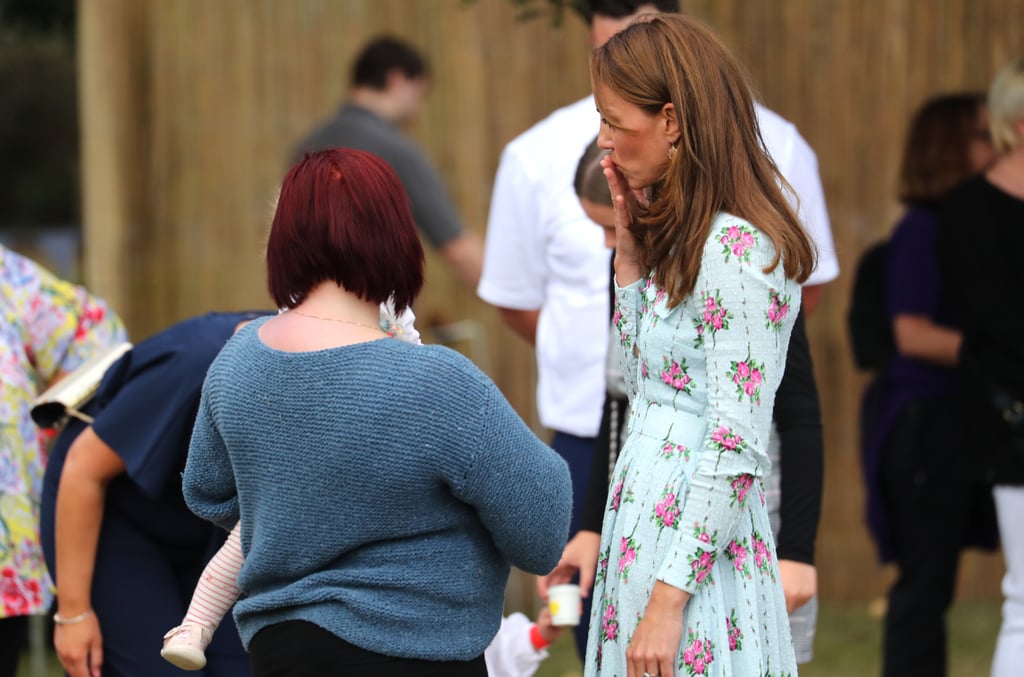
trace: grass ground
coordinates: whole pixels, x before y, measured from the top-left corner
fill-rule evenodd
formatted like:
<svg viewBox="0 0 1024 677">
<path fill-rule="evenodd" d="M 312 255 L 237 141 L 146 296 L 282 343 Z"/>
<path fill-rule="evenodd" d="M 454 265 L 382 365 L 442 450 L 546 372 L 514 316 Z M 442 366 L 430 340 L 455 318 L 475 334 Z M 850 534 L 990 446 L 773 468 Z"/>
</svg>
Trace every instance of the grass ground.
<svg viewBox="0 0 1024 677">
<path fill-rule="evenodd" d="M 823 605 L 820 611 L 814 661 L 800 668 L 801 677 L 863 677 L 879 674 L 881 637 L 881 620 L 870 613 L 866 605 L 845 607 Z M 999 603 L 993 602 L 962 602 L 955 605 L 949 617 L 950 677 L 987 677 L 1000 621 Z M 565 633 L 553 647 L 550 656 L 537 673 L 537 677 L 579 677 L 583 673 L 576 656 L 571 636 Z"/>
<path fill-rule="evenodd" d="M 823 605 L 820 612 L 814 660 L 799 671 L 803 677 L 864 677 L 878 674 L 881 633 L 881 621 L 870 613 L 866 605 L 846 607 Z M 950 652 L 950 677 L 987 677 L 1000 619 L 999 603 L 994 602 L 961 602 L 954 606 L 949 618 Z M 549 658 L 542 666 L 536 677 L 580 677 L 582 670 L 577 660 L 570 633 L 565 633 L 553 647 Z M 51 652 L 37 650 L 23 660 L 17 677 L 58 677 L 63 674 Z"/>
</svg>

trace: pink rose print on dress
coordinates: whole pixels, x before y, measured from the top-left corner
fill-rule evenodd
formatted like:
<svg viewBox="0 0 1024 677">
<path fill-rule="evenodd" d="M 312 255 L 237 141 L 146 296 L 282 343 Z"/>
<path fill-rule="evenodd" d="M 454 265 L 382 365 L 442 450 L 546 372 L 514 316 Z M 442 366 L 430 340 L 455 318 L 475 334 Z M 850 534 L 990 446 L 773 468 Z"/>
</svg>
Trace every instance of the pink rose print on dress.
<svg viewBox="0 0 1024 677">
<path fill-rule="evenodd" d="M 749 564 L 750 551 L 747 540 L 745 537 L 742 541 L 732 540 L 726 548 L 726 557 L 732 562 L 735 570 L 747 578 L 752 578 L 752 573 Z"/>
<path fill-rule="evenodd" d="M 649 375 L 648 366 L 646 360 L 642 359 L 640 363 L 640 369 L 641 375 L 643 379 L 647 379 Z"/>
<path fill-rule="evenodd" d="M 640 289 L 640 316 L 647 316 L 653 305 L 664 298 L 665 291 L 656 287 L 654 277 L 653 271 L 642 281 Z M 652 324 L 657 324 L 657 316 L 655 316 Z"/>
<path fill-rule="evenodd" d="M 621 503 L 621 498 L 624 482 L 623 480 L 619 480 L 616 484 L 613 489 L 610 508 L 613 511 L 618 511 Z"/>
<path fill-rule="evenodd" d="M 754 481 L 753 475 L 749 474 L 740 474 L 731 479 L 730 484 L 732 491 L 730 502 L 730 507 L 742 506 L 749 492 L 753 485 Z"/>
<path fill-rule="evenodd" d="M 597 571 L 595 582 L 600 583 L 606 579 L 610 555 L 610 550 L 611 546 L 608 546 L 599 556 Z"/>
<path fill-rule="evenodd" d="M 776 331 L 780 331 L 789 312 L 791 303 L 791 296 L 787 295 L 783 297 L 776 289 L 769 290 L 769 306 L 766 312 L 766 328 L 773 329 Z"/>
<path fill-rule="evenodd" d="M 658 526 L 660 530 L 665 528 L 678 529 L 678 519 L 681 513 L 679 501 L 675 492 L 671 487 L 666 486 L 663 490 L 659 501 L 655 506 L 654 513 L 651 518 Z"/>
<path fill-rule="evenodd" d="M 676 457 L 681 457 L 686 461 L 690 461 L 690 450 L 684 446 L 667 441 L 662 448 L 660 452 L 660 457 L 663 459 L 669 460 Z"/>
<path fill-rule="evenodd" d="M 747 447 L 746 443 L 741 436 L 732 433 L 730 429 L 720 425 L 711 435 L 711 446 L 719 452 L 732 451 L 738 453 L 744 451 Z"/>
<path fill-rule="evenodd" d="M 670 359 L 669 357 L 663 357 L 663 368 L 661 372 L 661 378 L 664 383 L 679 391 L 681 391 L 687 394 L 692 394 L 693 388 L 693 382 L 691 378 L 688 374 L 688 369 L 685 359 L 680 363 Z"/>
<path fill-rule="evenodd" d="M 742 263 L 750 263 L 750 250 L 757 244 L 757 237 L 753 229 L 744 225 L 731 225 L 723 228 L 720 232 L 719 241 L 723 246 L 722 252 L 727 263 L 733 255 Z"/>
<path fill-rule="evenodd" d="M 736 391 L 738 395 L 738 401 L 742 401 L 744 396 L 748 397 L 750 401 L 760 404 L 760 391 L 764 376 L 764 364 L 753 360 L 749 355 L 745 361 L 731 361 L 730 369 L 726 375 L 736 386 Z"/>
<path fill-rule="evenodd" d="M 628 503 L 634 502 L 634 493 L 632 487 L 627 490 L 623 496 L 624 480 L 628 473 L 628 466 L 620 471 L 616 483 L 612 489 L 609 510 L 617 512 L 623 502 Z"/>
<path fill-rule="evenodd" d="M 743 634 L 738 625 L 735 609 L 732 609 L 729 616 L 726 620 L 727 632 L 730 651 L 742 650 L 742 642 Z"/>
<path fill-rule="evenodd" d="M 714 583 L 711 573 L 715 562 L 715 556 L 714 548 L 717 544 L 717 532 L 708 534 L 707 528 L 695 523 L 692 537 L 712 547 L 712 550 L 697 549 L 689 561 L 690 571 L 687 583 L 700 585 L 706 581 Z"/>
<path fill-rule="evenodd" d="M 628 349 L 632 346 L 632 338 L 626 330 L 626 324 L 625 319 L 621 312 L 618 301 L 616 301 L 616 307 L 612 319 L 612 323 L 618 331 L 621 346 Z"/>
<path fill-rule="evenodd" d="M 711 664 L 714 660 L 714 646 L 711 640 L 705 637 L 700 637 L 693 629 L 688 629 L 686 645 L 682 655 L 682 661 L 679 666 L 684 669 L 687 676 L 692 676 L 709 674 Z"/>
<path fill-rule="evenodd" d="M 620 547 L 618 566 L 617 572 L 619 576 L 624 582 L 628 582 L 630 570 L 636 559 L 640 546 L 632 536 L 630 537 L 622 537 Z"/>
<path fill-rule="evenodd" d="M 655 305 L 662 304 L 665 300 L 667 296 L 667 292 L 662 288 L 658 288 L 658 289 L 655 295 L 654 302 Z"/>
<path fill-rule="evenodd" d="M 727 330 L 729 326 L 729 320 L 733 318 L 733 313 L 722 306 L 721 297 L 716 293 L 701 292 L 701 308 L 699 317 L 693 318 L 693 324 L 697 333 L 697 337 L 694 342 L 694 348 L 701 348 L 704 344 L 705 339 L 709 334 L 714 345 L 716 334 L 719 330 Z"/>
<path fill-rule="evenodd" d="M 614 641 L 618 638 L 619 630 L 619 625 L 616 607 L 611 603 L 609 599 L 605 598 L 603 602 L 601 632 L 601 642 Z"/>
<path fill-rule="evenodd" d="M 767 543 L 761 536 L 759 532 L 755 531 L 752 538 L 752 545 L 755 567 L 763 574 L 769 575 L 774 581 L 775 577 L 772 553 Z"/>
</svg>

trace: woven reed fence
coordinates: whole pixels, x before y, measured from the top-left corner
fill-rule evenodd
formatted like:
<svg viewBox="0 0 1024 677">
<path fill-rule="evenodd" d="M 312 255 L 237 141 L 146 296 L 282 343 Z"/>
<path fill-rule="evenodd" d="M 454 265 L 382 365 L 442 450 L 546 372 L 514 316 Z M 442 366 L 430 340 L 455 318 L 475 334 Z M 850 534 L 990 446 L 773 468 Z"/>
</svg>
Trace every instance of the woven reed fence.
<svg viewBox="0 0 1024 677">
<path fill-rule="evenodd" d="M 518 23 L 514 7 L 502 0 L 258 0 L 107 0 L 79 3 L 79 55 L 87 280 L 122 312 L 137 339 L 186 316 L 208 310 L 269 306 L 263 280 L 262 256 L 272 197 L 294 143 L 313 125 L 333 112 L 344 97 L 350 60 L 366 40 L 384 31 L 410 40 L 429 56 L 435 77 L 425 116 L 414 133 L 440 169 L 468 227 L 483 235 L 493 175 L 504 143 L 555 108 L 588 92 L 586 27 L 572 15 L 557 29 L 544 19 Z M 1024 2 L 1015 0 L 683 0 L 683 8 L 710 22 L 745 61 L 768 105 L 797 124 L 818 154 L 843 275 L 828 287 L 823 304 L 810 323 L 827 433 L 826 491 L 818 560 L 823 597 L 835 600 L 865 600 L 883 591 L 890 573 L 877 566 L 861 519 L 863 494 L 857 460 L 856 413 L 865 378 L 851 365 L 845 323 L 852 269 L 861 250 L 888 231 L 900 211 L 892 195 L 896 166 L 908 116 L 924 98 L 936 92 L 986 87 L 995 70 L 1023 49 Z M 425 326 L 467 319 L 485 328 L 489 372 L 525 417 L 534 422 L 532 351 L 502 327 L 498 317 L 430 256 L 427 288 L 416 310 Z M 970 556 L 964 567 L 961 592 L 972 597 L 994 597 L 1002 567 L 997 556 Z"/>
</svg>

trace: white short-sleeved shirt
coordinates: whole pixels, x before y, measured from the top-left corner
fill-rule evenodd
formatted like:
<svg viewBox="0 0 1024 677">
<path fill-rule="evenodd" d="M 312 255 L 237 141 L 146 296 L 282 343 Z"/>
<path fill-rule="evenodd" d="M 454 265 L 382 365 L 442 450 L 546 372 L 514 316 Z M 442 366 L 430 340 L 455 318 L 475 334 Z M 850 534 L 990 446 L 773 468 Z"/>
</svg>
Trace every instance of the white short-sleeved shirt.
<svg viewBox="0 0 1024 677">
<path fill-rule="evenodd" d="M 583 213 L 572 184 L 580 156 L 599 131 L 600 117 L 591 96 L 558 110 L 510 142 L 503 151 L 493 188 L 486 239 L 484 267 L 477 295 L 493 306 L 523 310 L 540 310 L 536 341 L 538 372 L 537 402 L 541 423 L 550 429 L 590 438 L 598 432 L 605 389 L 605 361 L 608 347 L 610 251 L 604 247 L 603 232 Z M 818 250 L 818 264 L 807 284 L 821 284 L 838 276 L 838 267 L 815 154 L 791 123 L 765 108 L 757 106 L 765 146 L 800 198 L 800 216 Z"/>
<path fill-rule="evenodd" d="M 840 272 L 830 227 L 830 223 L 819 174 L 816 154 L 799 133 L 794 125 L 769 109 L 757 104 L 758 121 L 767 150 L 783 176 L 792 187 L 799 199 L 798 215 L 817 250 L 816 267 L 804 284 L 809 285 L 823 284 L 835 279 Z M 790 199 L 795 209 L 798 203 Z"/>
</svg>

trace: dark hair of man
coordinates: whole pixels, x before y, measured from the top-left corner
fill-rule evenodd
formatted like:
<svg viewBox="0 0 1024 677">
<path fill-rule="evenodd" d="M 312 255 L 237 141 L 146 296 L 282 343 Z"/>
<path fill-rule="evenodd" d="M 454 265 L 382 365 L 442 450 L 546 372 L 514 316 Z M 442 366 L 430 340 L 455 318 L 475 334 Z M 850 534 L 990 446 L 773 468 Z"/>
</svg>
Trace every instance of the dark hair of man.
<svg viewBox="0 0 1024 677">
<path fill-rule="evenodd" d="M 574 178 L 574 189 L 578 198 L 587 200 L 598 205 L 613 206 L 613 202 L 607 180 L 603 173 L 600 163 L 606 152 L 599 147 L 596 138 L 588 146 L 580 158 Z"/>
<path fill-rule="evenodd" d="M 360 53 L 354 63 L 351 83 L 353 87 L 367 87 L 378 90 L 386 89 L 388 74 L 396 69 L 408 78 L 413 79 L 429 76 L 429 71 L 427 62 L 420 52 L 408 44 L 396 38 L 385 36 L 374 39 Z"/>
<path fill-rule="evenodd" d="M 923 104 L 912 120 L 907 134 L 898 181 L 898 198 L 905 204 L 927 205 L 937 203 L 954 187 L 971 175 L 968 149 L 975 136 L 987 134 L 987 130 L 980 129 L 979 114 L 986 101 L 982 93 L 965 93 L 935 97 Z"/>
<path fill-rule="evenodd" d="M 583 0 L 576 4 L 579 13 L 589 25 L 595 16 L 601 16 L 616 19 L 620 19 L 636 13 L 645 5 L 653 5 L 659 12 L 670 13 L 679 13 L 679 0 Z"/>
</svg>

